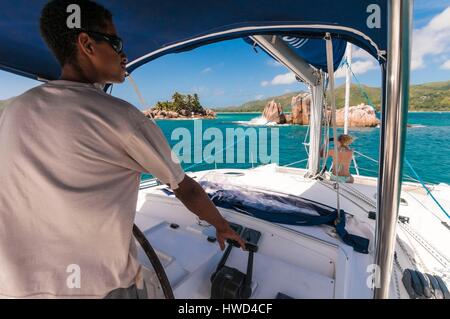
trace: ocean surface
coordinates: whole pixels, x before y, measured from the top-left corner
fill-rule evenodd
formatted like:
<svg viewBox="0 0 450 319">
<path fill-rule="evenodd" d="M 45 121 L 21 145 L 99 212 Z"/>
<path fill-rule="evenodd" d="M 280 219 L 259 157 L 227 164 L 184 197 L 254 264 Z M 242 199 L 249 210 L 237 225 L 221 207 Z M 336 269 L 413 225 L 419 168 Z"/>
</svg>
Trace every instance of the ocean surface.
<svg viewBox="0 0 450 319">
<path fill-rule="evenodd" d="M 227 129 L 235 129 L 242 128 L 245 132 L 256 133 L 258 138 L 258 148 L 265 140 L 261 134 L 265 130 L 269 137 L 266 146 L 270 155 L 273 128 L 277 131 L 279 144 L 278 151 L 278 165 L 287 165 L 306 159 L 307 154 L 303 143 L 308 132 L 308 126 L 288 125 L 267 126 L 259 117 L 259 113 L 219 113 L 215 120 L 161 120 L 157 121 L 172 147 L 184 145 L 184 149 L 174 153 L 182 155 L 182 167 L 188 171 L 194 171 L 217 168 L 248 168 L 259 165 L 265 161 L 258 157 L 260 149 L 255 154 L 249 151 L 249 138 L 245 147 L 245 160 L 237 160 L 238 147 L 232 144 L 234 140 L 226 139 Z M 415 112 L 408 115 L 408 124 L 405 157 L 423 181 L 431 183 L 445 183 L 450 184 L 450 113 L 426 112 Z M 379 128 L 349 129 L 349 133 L 356 138 L 351 146 L 354 150 L 374 159 L 378 159 L 379 151 Z M 376 176 L 378 167 L 377 163 L 365 157 L 357 155 L 356 160 L 361 175 Z M 216 140 L 216 145 L 222 150 L 211 151 L 206 154 L 217 154 L 213 157 L 203 156 L 205 146 L 211 150 L 212 140 Z M 410 180 L 411 177 L 417 178 L 405 163 L 404 168 L 404 180 Z M 226 163 L 226 153 L 233 148 L 235 153 L 233 160 Z M 306 167 L 306 160 L 292 165 L 292 167 Z M 216 135 L 222 133 L 222 139 L 217 140 Z M 353 165 L 351 173 L 356 173 Z M 338 134 L 344 131 L 338 129 Z"/>
</svg>

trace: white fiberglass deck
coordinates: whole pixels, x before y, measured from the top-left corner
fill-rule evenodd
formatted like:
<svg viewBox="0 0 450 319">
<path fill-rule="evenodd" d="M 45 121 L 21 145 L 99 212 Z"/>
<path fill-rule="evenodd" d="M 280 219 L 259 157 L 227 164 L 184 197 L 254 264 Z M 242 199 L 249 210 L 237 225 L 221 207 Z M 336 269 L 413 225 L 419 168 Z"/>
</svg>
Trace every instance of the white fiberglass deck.
<svg viewBox="0 0 450 319">
<path fill-rule="evenodd" d="M 356 184 L 346 184 L 341 189 L 341 208 L 350 214 L 346 227 L 349 233 L 370 239 L 369 254 L 360 254 L 341 241 L 330 226 L 303 227 L 274 224 L 230 210 L 219 209 L 228 221 L 262 232 L 258 251 L 254 256 L 252 298 L 275 298 L 279 292 L 295 298 L 372 298 L 372 291 L 366 283 L 370 275 L 367 267 L 373 263 L 375 227 L 375 221 L 367 217 L 369 211 L 375 211 L 376 193 L 376 180 L 372 178 L 356 178 Z M 185 208 L 164 185 L 142 189 L 139 196 L 136 222 L 158 253 L 171 283 L 176 298 L 209 298 L 211 290 L 210 278 L 223 254 L 216 243 L 208 242 L 207 237 L 216 235 L 213 227 L 199 223 L 197 218 Z M 403 194 L 400 215 L 410 217 L 410 224 L 399 227 L 398 236 L 401 246 L 397 247 L 398 261 L 403 269 L 416 267 L 423 271 L 441 275 L 448 281 L 448 251 L 444 244 L 450 242 L 450 232 L 443 223 L 443 219 L 428 201 L 426 194 L 414 184 L 408 184 Z M 198 180 L 213 178 L 230 182 L 230 178 L 238 184 L 244 184 L 251 188 L 300 196 L 336 207 L 336 194 L 330 182 L 313 180 L 303 178 L 304 171 L 300 169 L 288 169 L 270 165 L 248 170 L 221 170 L 198 172 L 189 175 Z M 245 273 L 248 253 L 234 247 L 226 264 Z M 406 291 L 398 283 L 399 277 L 391 281 L 392 298 L 407 297 Z M 436 253 L 430 255 L 430 250 L 416 242 L 415 234 L 419 234 L 425 243 L 431 245 Z M 140 259 L 143 264 L 150 268 L 147 258 L 141 252 Z M 445 197 L 446 187 L 437 190 L 437 196 Z M 421 259 L 420 263 L 413 265 L 415 259 Z M 171 223 L 178 224 L 178 228 L 171 227 Z M 394 274 L 402 277 L 398 269 Z"/>
</svg>

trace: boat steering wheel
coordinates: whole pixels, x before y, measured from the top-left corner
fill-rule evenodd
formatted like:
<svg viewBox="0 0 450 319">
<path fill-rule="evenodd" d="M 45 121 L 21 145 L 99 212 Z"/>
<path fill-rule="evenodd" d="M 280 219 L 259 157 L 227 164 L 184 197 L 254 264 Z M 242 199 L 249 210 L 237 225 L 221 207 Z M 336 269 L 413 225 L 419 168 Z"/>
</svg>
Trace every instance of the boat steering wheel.
<svg viewBox="0 0 450 319">
<path fill-rule="evenodd" d="M 139 243 L 147 256 L 153 267 L 155 271 L 161 285 L 164 294 L 166 299 L 175 299 L 174 294 L 166 273 L 156 253 L 151 245 L 145 236 L 139 228 L 134 223 L 133 228 L 133 234 L 136 239 Z"/>
</svg>

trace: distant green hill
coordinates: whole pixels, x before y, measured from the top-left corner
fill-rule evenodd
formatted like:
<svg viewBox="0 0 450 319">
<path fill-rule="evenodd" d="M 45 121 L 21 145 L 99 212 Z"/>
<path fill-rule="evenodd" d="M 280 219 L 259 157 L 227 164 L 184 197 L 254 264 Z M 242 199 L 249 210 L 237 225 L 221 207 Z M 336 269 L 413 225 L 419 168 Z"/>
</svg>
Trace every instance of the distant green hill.
<svg viewBox="0 0 450 319">
<path fill-rule="evenodd" d="M 369 104 L 368 101 L 378 109 L 379 109 L 381 102 L 381 89 L 367 86 L 363 85 L 360 87 L 354 84 L 352 84 L 350 92 L 350 105 L 357 105 L 362 103 Z M 345 85 L 342 85 L 336 88 L 336 105 L 338 109 L 344 107 L 345 101 Z M 367 97 L 364 95 L 367 94 Z"/>
<path fill-rule="evenodd" d="M 266 104 L 274 99 L 278 104 L 279 102 L 285 111 L 290 111 L 291 107 L 291 100 L 293 96 L 298 95 L 302 91 L 293 92 L 289 93 L 279 96 L 271 97 L 266 99 L 250 101 L 245 103 L 240 106 L 234 106 L 222 108 L 217 108 L 213 111 L 224 112 L 262 112 L 262 111 Z"/>
<path fill-rule="evenodd" d="M 446 82 L 433 82 L 420 85 L 415 85 L 411 87 L 410 96 L 410 110 L 439 111 L 450 111 L 450 81 Z"/>
<path fill-rule="evenodd" d="M 410 86 L 410 105 L 409 109 L 412 111 L 450 111 L 450 81 L 445 82 L 436 82 Z M 222 112 L 261 112 L 269 101 L 274 100 L 281 105 L 286 112 L 291 111 L 291 101 L 292 97 L 300 93 L 300 91 L 272 97 L 262 100 L 249 101 L 240 106 L 234 107 L 216 108 L 215 111 Z M 367 103 L 367 97 L 375 107 L 379 110 L 381 101 L 381 89 L 364 85 L 360 87 L 354 84 L 351 88 L 350 100 L 352 105 L 356 105 L 362 103 Z M 342 85 L 336 88 L 336 103 L 338 108 L 344 107 L 345 91 L 345 86 Z"/>
</svg>

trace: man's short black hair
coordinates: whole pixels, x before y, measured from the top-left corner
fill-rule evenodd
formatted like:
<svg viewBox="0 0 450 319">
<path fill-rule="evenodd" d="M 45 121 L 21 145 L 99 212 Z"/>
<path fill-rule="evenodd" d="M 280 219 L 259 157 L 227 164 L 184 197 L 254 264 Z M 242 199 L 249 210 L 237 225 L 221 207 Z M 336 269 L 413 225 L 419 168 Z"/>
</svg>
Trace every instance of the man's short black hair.
<svg viewBox="0 0 450 319">
<path fill-rule="evenodd" d="M 40 27 L 41 35 L 62 66 L 68 63 L 76 63 L 76 56 L 77 50 L 76 43 L 78 32 L 72 32 L 67 25 L 67 19 L 73 12 L 67 12 L 68 5 L 75 4 L 80 7 L 81 24 L 81 28 L 92 31 L 102 32 L 106 28 L 108 23 L 112 21 L 112 14 L 107 9 L 91 0 L 52 0 L 46 4 L 42 11 L 40 19 Z"/>
</svg>

